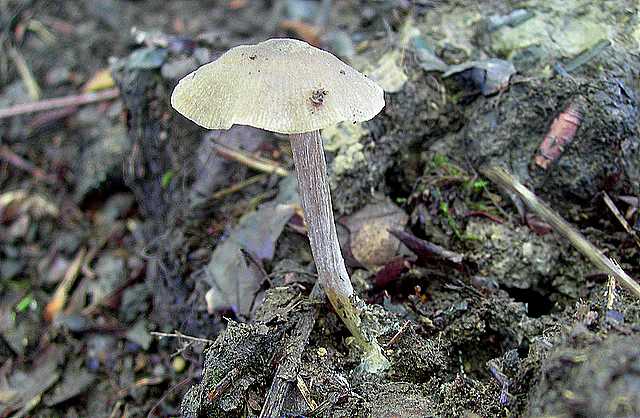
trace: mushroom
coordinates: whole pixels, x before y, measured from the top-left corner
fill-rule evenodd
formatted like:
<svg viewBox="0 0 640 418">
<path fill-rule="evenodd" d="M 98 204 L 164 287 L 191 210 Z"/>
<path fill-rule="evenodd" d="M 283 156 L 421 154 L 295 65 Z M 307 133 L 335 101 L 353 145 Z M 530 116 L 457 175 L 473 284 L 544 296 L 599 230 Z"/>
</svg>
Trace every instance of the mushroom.
<svg viewBox="0 0 640 418">
<path fill-rule="evenodd" d="M 201 67 L 179 81 L 171 97 L 171 104 L 180 113 L 194 122 L 208 129 L 227 129 L 236 124 L 247 125 L 270 131 L 289 135 L 309 239 L 318 274 L 318 280 L 335 310 L 365 352 L 363 369 L 374 372 L 385 369 L 388 365 L 377 342 L 362 329 L 360 315 L 363 304 L 355 295 L 341 252 L 336 232 L 320 129 L 345 121 L 354 123 L 369 120 L 379 113 L 384 106 L 383 90 L 375 83 L 331 54 L 298 40 L 290 39 L 271 39 L 255 45 L 243 45 L 231 49 L 214 61 Z"/>
</svg>

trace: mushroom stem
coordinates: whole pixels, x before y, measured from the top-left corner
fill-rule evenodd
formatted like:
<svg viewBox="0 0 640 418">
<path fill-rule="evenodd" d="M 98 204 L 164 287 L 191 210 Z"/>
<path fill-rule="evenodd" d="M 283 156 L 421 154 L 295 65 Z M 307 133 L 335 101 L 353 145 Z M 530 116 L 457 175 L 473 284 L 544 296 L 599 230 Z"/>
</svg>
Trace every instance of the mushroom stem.
<svg viewBox="0 0 640 418">
<path fill-rule="evenodd" d="M 301 200 L 311 248 L 316 265 L 319 282 L 333 307 L 356 340 L 364 349 L 366 354 L 363 363 L 364 369 L 374 372 L 387 368 L 388 363 L 376 341 L 364 333 L 361 324 L 359 303 L 356 297 L 342 256 L 336 230 L 327 175 L 326 164 L 320 131 L 315 131 L 290 135 L 290 139 L 297 175 Z"/>
</svg>

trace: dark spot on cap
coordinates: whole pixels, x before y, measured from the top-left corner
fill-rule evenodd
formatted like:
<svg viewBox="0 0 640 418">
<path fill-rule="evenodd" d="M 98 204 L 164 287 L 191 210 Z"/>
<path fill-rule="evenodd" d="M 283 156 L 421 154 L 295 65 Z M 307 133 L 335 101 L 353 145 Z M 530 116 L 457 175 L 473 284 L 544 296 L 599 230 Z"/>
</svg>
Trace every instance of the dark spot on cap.
<svg viewBox="0 0 640 418">
<path fill-rule="evenodd" d="M 255 60 L 257 57 L 258 56 L 254 54 L 254 55 L 249 56 L 250 61 L 251 60 Z"/>
<path fill-rule="evenodd" d="M 343 70 L 338 71 L 340 72 L 340 74 L 344 75 L 347 73 Z"/>
</svg>

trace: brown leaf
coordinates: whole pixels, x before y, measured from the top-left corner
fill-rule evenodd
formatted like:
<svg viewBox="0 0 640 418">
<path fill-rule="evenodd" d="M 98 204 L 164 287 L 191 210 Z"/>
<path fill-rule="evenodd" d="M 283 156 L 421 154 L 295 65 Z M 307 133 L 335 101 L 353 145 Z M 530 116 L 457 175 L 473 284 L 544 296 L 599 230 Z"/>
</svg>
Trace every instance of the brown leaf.
<svg viewBox="0 0 640 418">
<path fill-rule="evenodd" d="M 391 201 L 381 203 L 370 204 L 341 221 L 350 230 L 350 249 L 355 259 L 363 265 L 370 269 L 385 265 L 398 254 L 400 243 L 388 230 L 403 228 L 408 220 L 408 215 Z"/>
<path fill-rule="evenodd" d="M 305 41 L 314 46 L 320 46 L 320 30 L 316 27 L 304 22 L 295 20 L 282 20 L 279 25 L 281 29 L 293 32 L 294 33 L 299 36 Z"/>
</svg>

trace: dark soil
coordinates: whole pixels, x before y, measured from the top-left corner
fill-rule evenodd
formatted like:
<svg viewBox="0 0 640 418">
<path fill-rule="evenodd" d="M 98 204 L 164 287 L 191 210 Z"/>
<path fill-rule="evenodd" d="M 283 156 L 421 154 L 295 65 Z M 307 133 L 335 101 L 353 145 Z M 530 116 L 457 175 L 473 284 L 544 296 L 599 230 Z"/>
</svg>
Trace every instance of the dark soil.
<svg viewBox="0 0 640 418">
<path fill-rule="evenodd" d="M 0 0 L 0 76 L 0 110 L 34 100 L 21 59 L 46 98 L 80 94 L 90 80 L 103 80 L 97 91 L 118 87 L 118 99 L 0 119 L 0 416 L 260 416 L 385 417 L 513 416 L 640 417 L 640 301 L 601 272 L 521 203 L 478 174 L 482 165 L 503 165 L 634 277 L 640 277 L 637 241 L 640 152 L 638 97 L 640 93 L 638 6 L 632 1 L 553 0 L 541 5 L 510 1 L 374 1 L 86 1 Z M 226 132 L 205 132 L 173 111 L 168 99 L 179 78 L 234 46 L 282 36 L 302 38 L 332 52 L 378 81 L 385 90 L 386 108 L 371 122 L 324 131 L 334 205 L 345 255 L 356 291 L 367 304 L 362 323 L 381 345 L 392 366 L 381 374 L 367 374 L 360 369 L 361 351 L 315 285 L 314 265 L 299 212 L 294 175 L 268 174 L 221 155 L 220 146 L 231 147 L 295 173 L 287 142 L 276 135 L 240 126 Z M 546 167 L 537 163 L 544 137 L 571 106 L 580 116 L 574 132 Z M 631 228 L 625 230 L 602 198 L 607 192 Z M 425 240 L 449 250 L 434 257 Z M 488 58 L 503 59 L 493 74 L 487 70 Z"/>
</svg>

